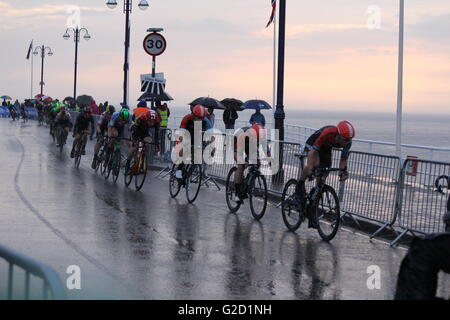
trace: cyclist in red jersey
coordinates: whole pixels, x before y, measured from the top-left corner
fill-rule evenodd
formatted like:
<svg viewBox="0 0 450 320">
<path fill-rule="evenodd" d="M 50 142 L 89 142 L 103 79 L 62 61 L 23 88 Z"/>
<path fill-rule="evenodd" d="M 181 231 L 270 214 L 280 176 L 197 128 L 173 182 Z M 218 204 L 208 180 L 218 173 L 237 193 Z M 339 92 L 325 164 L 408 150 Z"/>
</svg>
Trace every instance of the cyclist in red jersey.
<svg viewBox="0 0 450 320">
<path fill-rule="evenodd" d="M 145 113 L 143 112 L 133 115 L 134 121 L 130 129 L 132 134 L 132 138 L 130 142 L 128 154 L 127 161 L 130 161 L 138 145 L 138 141 L 142 140 L 146 143 L 145 146 L 146 150 L 148 150 L 148 144 L 151 143 L 150 129 L 154 128 L 154 138 L 156 146 L 156 150 L 160 149 L 158 145 L 159 140 L 160 124 L 161 120 L 157 112 L 148 108 Z"/>
<path fill-rule="evenodd" d="M 341 158 L 339 164 L 339 168 L 343 170 L 340 175 L 340 180 L 344 181 L 348 178 L 347 165 L 347 161 L 354 136 L 355 136 L 355 130 L 352 124 L 347 121 L 342 121 L 336 126 L 325 126 L 317 131 L 307 139 L 305 149 L 304 151 L 307 152 L 307 163 L 302 171 L 296 194 L 303 200 L 306 194 L 305 185 L 306 180 L 312 173 L 314 168 L 318 167 L 323 168 L 331 167 L 332 163 L 332 158 L 331 156 L 333 148 L 342 148 Z"/>
<path fill-rule="evenodd" d="M 201 122 L 202 132 L 212 129 L 211 123 L 207 117 L 208 115 L 207 111 L 205 107 L 201 105 L 197 105 L 192 108 L 192 112 L 184 117 L 180 125 L 180 129 L 184 129 L 188 131 L 191 139 L 190 144 L 191 142 L 191 157 L 193 160 L 195 151 L 194 146 L 194 136 L 195 122 Z M 184 163 L 180 163 L 177 167 L 176 176 L 180 180 L 182 177 L 182 171 L 184 167 Z M 177 144 L 177 149 L 181 147 L 180 143 L 183 141 L 183 137 L 179 137 Z M 181 152 L 179 150 L 178 153 L 182 157 L 182 149 Z"/>
</svg>

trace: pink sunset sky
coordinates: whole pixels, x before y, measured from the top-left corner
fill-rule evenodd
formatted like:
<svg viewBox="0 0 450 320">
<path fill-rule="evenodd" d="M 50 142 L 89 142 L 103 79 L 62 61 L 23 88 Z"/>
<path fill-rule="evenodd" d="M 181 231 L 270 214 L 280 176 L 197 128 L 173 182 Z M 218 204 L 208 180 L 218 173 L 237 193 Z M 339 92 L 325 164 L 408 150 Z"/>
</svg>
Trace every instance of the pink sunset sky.
<svg viewBox="0 0 450 320">
<path fill-rule="evenodd" d="M 157 72 L 164 72 L 167 80 L 167 90 L 175 99 L 170 105 L 181 106 L 200 96 L 209 96 L 217 98 L 234 97 L 244 100 L 257 97 L 272 102 L 273 45 L 273 26 L 265 28 L 271 9 L 269 0 L 151 0 L 148 11 L 140 11 L 135 0 L 131 21 L 130 78 L 130 102 L 134 103 L 140 94 L 140 73 L 151 73 L 151 58 L 142 49 L 142 41 L 148 27 L 163 27 L 168 44 L 167 51 L 157 59 Z M 291 0 L 287 0 L 287 18 L 285 100 L 286 109 L 309 110 L 348 110 L 396 112 L 398 21 L 399 0 Z M 107 8 L 104 0 L 44 0 L 4 1 L 0 3 L 1 65 L 0 92 L 21 100 L 30 96 L 30 62 L 25 59 L 30 40 L 34 39 L 34 47 L 43 44 L 52 48 L 54 55 L 45 59 L 45 94 L 61 98 L 72 95 L 74 51 L 73 39 L 67 42 L 62 38 L 70 15 L 66 10 L 71 6 L 81 7 L 81 26 L 89 29 L 92 38 L 89 42 L 81 41 L 79 49 L 78 92 L 93 95 L 98 102 L 108 100 L 116 105 L 122 100 L 124 40 L 124 17 L 121 0 L 115 10 Z M 405 18 L 404 112 L 450 113 L 450 2 L 443 0 L 406 0 Z M 40 59 L 34 58 L 34 94 L 39 93 Z M 379 10 L 380 28 L 369 28 L 368 23 L 374 16 L 370 8 Z"/>
</svg>

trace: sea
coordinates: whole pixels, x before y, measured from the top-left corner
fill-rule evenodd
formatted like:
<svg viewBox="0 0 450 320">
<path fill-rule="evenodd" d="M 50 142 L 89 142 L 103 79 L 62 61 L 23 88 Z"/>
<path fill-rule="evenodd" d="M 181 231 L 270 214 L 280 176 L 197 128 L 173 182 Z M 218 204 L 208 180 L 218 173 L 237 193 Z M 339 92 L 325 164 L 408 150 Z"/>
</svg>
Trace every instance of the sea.
<svg viewBox="0 0 450 320">
<path fill-rule="evenodd" d="M 395 143 L 396 137 L 396 113 L 344 111 L 331 111 L 291 110 L 285 108 L 286 117 L 285 124 L 295 125 L 314 128 L 319 128 L 326 125 L 335 125 L 342 120 L 348 120 L 356 127 L 356 138 L 377 141 L 390 142 Z M 437 161 L 450 162 L 450 114 L 431 114 L 405 113 L 402 117 L 402 144 L 408 144 L 426 146 L 431 146 L 441 148 L 447 148 L 449 151 L 435 151 L 423 150 L 415 148 L 402 148 L 402 156 L 416 156 L 423 159 L 431 159 Z M 395 154 L 395 147 L 379 145 L 373 144 L 371 152 L 393 155 Z M 189 112 L 189 106 L 182 107 L 178 106 L 170 106 L 171 117 L 182 117 Z M 248 121 L 252 113 L 252 110 L 245 110 L 238 113 L 239 117 L 238 121 Z M 367 143 L 355 143 L 353 149 L 366 152 L 370 151 Z M 273 123 L 273 114 L 272 110 L 264 110 L 263 112 L 267 123 Z M 217 122 L 222 122 L 222 110 L 215 110 Z M 179 125 L 171 121 L 174 125 Z"/>
</svg>

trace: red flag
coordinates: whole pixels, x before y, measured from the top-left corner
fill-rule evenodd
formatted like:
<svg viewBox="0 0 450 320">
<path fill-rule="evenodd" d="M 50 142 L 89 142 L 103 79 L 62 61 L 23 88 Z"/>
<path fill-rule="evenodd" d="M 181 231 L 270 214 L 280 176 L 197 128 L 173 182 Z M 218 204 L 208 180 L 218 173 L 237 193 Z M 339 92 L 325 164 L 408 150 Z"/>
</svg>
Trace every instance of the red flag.
<svg viewBox="0 0 450 320">
<path fill-rule="evenodd" d="M 266 28 L 273 22 L 275 14 L 276 8 L 276 0 L 271 0 L 272 10 L 270 18 L 266 26 Z"/>
</svg>

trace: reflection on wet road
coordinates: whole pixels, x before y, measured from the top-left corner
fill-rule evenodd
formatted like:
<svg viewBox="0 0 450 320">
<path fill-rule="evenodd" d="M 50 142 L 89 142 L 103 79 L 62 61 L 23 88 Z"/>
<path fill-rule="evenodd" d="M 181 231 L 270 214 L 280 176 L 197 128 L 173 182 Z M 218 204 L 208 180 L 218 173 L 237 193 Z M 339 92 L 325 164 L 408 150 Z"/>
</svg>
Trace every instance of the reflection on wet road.
<svg viewBox="0 0 450 320">
<path fill-rule="evenodd" d="M 70 298 L 88 298 L 189 299 L 391 299 L 398 267 L 405 250 L 400 248 L 394 249 L 381 242 L 369 242 L 367 238 L 342 229 L 331 244 L 322 242 L 317 233 L 303 226 L 295 233 L 286 232 L 278 209 L 271 206 L 261 222 L 254 221 L 246 204 L 235 214 L 228 213 L 224 193 L 213 188 L 203 189 L 194 205 L 188 205 L 183 193 L 176 199 L 171 199 L 168 192 L 168 181 L 154 178 L 153 171 L 141 192 L 125 188 L 121 176 L 117 184 L 105 180 L 90 168 L 92 141 L 87 148 L 88 154 L 83 159 L 79 169 L 75 169 L 67 145 L 62 156 L 50 140 L 47 128 L 39 127 L 33 122 L 22 124 L 0 119 L 1 180 L 0 197 L 2 204 L 0 215 L 0 242 L 46 263 L 58 271 L 63 280 L 67 279 L 66 268 L 71 265 L 78 265 L 81 269 L 82 289 L 69 291 Z M 368 290 L 366 283 L 368 276 L 367 267 L 371 265 L 377 265 L 382 269 L 380 290 Z"/>
</svg>

